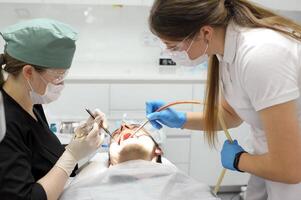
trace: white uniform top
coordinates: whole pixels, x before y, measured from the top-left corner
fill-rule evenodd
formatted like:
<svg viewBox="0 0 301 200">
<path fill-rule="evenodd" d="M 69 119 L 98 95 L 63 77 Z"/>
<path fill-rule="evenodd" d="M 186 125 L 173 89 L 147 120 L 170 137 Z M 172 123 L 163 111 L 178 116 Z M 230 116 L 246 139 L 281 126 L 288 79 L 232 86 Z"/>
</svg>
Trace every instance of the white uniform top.
<svg viewBox="0 0 301 200">
<path fill-rule="evenodd" d="M 251 126 L 253 154 L 263 154 L 268 152 L 268 148 L 265 134 L 260 120 L 258 111 L 271 106 L 294 100 L 296 100 L 298 105 L 298 113 L 299 123 L 301 124 L 300 72 L 301 64 L 301 43 L 270 29 L 258 28 L 252 29 L 240 27 L 231 22 L 226 32 L 224 57 L 217 55 L 220 62 L 220 71 L 222 89 L 224 97 L 242 119 Z M 248 200 L 255 199 L 290 200 L 301 199 L 301 184 L 290 185 L 266 180 L 251 175 L 247 193 Z"/>
</svg>

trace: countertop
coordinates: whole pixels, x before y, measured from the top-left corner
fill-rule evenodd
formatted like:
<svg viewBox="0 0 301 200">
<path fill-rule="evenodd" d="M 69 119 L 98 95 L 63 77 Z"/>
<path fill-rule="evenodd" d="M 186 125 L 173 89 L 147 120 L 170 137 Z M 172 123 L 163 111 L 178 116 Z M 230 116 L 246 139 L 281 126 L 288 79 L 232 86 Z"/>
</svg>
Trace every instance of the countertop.
<svg viewBox="0 0 301 200">
<path fill-rule="evenodd" d="M 81 67 L 77 66 L 73 68 L 71 68 L 66 80 L 67 83 L 128 83 L 185 83 L 189 84 L 194 83 L 205 83 L 206 81 L 207 71 L 196 68 L 187 67 L 163 66 L 144 66 L 140 67 L 134 66 L 119 66 L 113 65 L 111 66 L 101 67 L 97 66 Z"/>
</svg>

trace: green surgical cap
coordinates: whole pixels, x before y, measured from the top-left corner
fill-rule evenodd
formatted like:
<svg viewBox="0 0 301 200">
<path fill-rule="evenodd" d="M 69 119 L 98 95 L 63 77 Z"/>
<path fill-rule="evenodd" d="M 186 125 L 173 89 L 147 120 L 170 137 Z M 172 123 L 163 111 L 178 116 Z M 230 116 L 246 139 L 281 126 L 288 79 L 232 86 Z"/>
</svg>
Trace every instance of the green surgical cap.
<svg viewBox="0 0 301 200">
<path fill-rule="evenodd" d="M 70 68 L 76 47 L 75 43 L 78 33 L 68 25 L 58 21 L 47 19 L 34 19 L 32 20 L 24 21 L 8 27 L 0 33 L 6 42 L 5 47 L 5 52 L 15 59 L 22 61 L 26 63 L 41 67 L 49 68 L 66 69 Z"/>
</svg>

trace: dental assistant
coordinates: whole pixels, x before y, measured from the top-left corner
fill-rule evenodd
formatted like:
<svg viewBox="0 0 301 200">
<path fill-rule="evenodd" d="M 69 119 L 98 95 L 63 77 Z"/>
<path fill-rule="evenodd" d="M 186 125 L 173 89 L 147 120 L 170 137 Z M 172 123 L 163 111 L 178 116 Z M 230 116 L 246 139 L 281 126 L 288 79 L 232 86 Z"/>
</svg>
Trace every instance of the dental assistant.
<svg viewBox="0 0 301 200">
<path fill-rule="evenodd" d="M 236 140 L 233 144 L 225 140 L 221 153 L 222 165 L 228 169 L 243 172 L 247 172 L 251 174 L 247 190 L 247 200 L 297 200 L 301 198 L 301 137 L 300 133 L 301 117 L 300 74 L 301 64 L 301 26 L 294 22 L 247 0 L 186 0 L 178 1 L 168 0 L 164 1 L 156 0 L 152 8 L 149 20 L 151 31 L 160 38 L 166 45 L 166 50 L 177 64 L 195 66 L 209 59 L 207 83 L 204 112 L 200 113 L 185 113 L 170 109 L 159 112 L 154 111 L 166 103 L 161 101 L 151 101 L 146 103 L 147 116 L 154 127 L 160 128 L 164 125 L 174 128 L 182 128 L 196 130 L 204 130 L 210 144 L 214 144 L 217 130 L 222 130 L 217 120 L 217 108 L 222 114 L 228 128 L 234 128 L 245 122 L 251 126 L 253 152 L 245 152 Z"/>
<path fill-rule="evenodd" d="M 75 138 L 64 148 L 57 138 L 49 129 L 42 105 L 55 101 L 59 97 L 64 86 L 64 79 L 71 65 L 76 46 L 77 32 L 67 24 L 49 19 L 33 19 L 10 26 L 0 33 L 5 41 L 5 48 L 0 60 L 0 82 L 6 121 L 6 130 L 4 138 L 0 145 L 0 197 L 4 200 L 27 200 L 58 199 L 68 178 L 74 171 L 77 161 L 89 155 L 99 147 L 104 137 L 99 134 L 104 117 L 101 112 L 95 112 L 96 120 L 89 118 L 86 122 L 76 129 L 75 134 L 87 136 L 80 139 Z M 8 76 L 4 81 L 3 70 Z"/>
</svg>

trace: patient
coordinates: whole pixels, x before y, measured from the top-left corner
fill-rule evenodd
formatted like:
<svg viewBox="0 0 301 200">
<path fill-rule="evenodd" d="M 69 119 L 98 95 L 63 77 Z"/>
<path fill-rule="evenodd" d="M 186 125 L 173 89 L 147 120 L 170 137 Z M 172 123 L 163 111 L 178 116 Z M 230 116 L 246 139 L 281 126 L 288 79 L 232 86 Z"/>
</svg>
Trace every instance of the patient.
<svg viewBox="0 0 301 200">
<path fill-rule="evenodd" d="M 62 200 L 78 200 L 87 199 L 91 200 L 106 199 L 137 199 L 160 200 L 180 200 L 184 199 L 195 200 L 218 200 L 211 194 L 209 185 L 196 181 L 180 170 L 165 158 L 161 158 L 162 152 L 159 146 L 148 131 L 142 129 L 135 134 L 133 134 L 140 125 L 130 124 L 122 124 L 120 128 L 113 132 L 110 146 L 109 157 L 107 153 L 101 153 L 97 155 L 90 161 L 89 165 L 82 169 L 79 174 L 75 177 L 65 189 L 60 198 Z"/>
<path fill-rule="evenodd" d="M 151 135 L 150 133 L 143 128 L 134 134 L 135 130 L 137 130 L 140 125 L 136 124 L 129 124 L 123 123 L 119 129 L 115 130 L 112 134 L 113 138 L 111 141 L 109 155 L 109 165 L 115 165 L 124 162 L 132 160 L 140 160 L 153 161 L 161 163 L 161 159 L 162 151 L 158 144 Z"/>
</svg>

